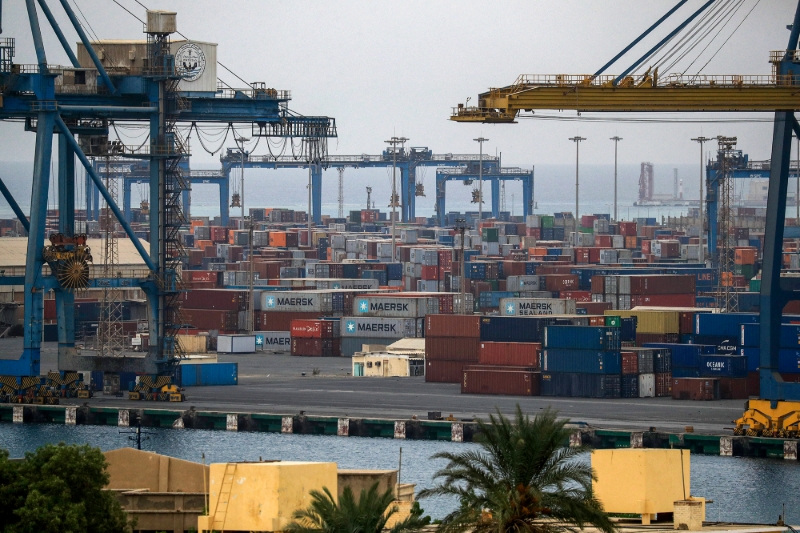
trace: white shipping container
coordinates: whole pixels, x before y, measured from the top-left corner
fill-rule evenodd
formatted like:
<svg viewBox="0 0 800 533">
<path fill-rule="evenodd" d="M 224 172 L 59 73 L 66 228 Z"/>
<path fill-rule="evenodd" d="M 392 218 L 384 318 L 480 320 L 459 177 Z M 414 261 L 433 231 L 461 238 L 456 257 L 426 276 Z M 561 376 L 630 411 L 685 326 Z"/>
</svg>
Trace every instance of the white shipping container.
<svg viewBox="0 0 800 533">
<path fill-rule="evenodd" d="M 417 325 L 418 319 L 412 318 L 361 317 L 343 317 L 341 320 L 341 333 L 342 337 L 396 338 L 417 337 Z"/>
<path fill-rule="evenodd" d="M 547 315 L 569 315 L 576 314 L 576 304 L 575 300 L 546 298 L 500 298 L 500 313 L 506 316 L 524 316 Z"/>
<path fill-rule="evenodd" d="M 257 331 L 253 333 L 256 337 L 256 344 L 258 348 L 266 350 L 288 352 L 291 350 L 291 337 L 289 331 Z M 259 339 L 261 342 L 260 346 L 258 343 Z"/>
<path fill-rule="evenodd" d="M 419 292 L 439 292 L 439 282 L 434 280 L 426 280 L 419 279 L 417 282 L 417 286 L 416 290 Z"/>
<path fill-rule="evenodd" d="M 631 310 L 631 295 L 619 295 L 618 297 L 616 309 L 621 310 Z"/>
<path fill-rule="evenodd" d="M 532 275 L 522 275 L 520 276 L 508 276 L 506 286 L 507 290 L 512 291 L 538 291 L 540 288 L 540 276 Z"/>
<path fill-rule="evenodd" d="M 345 250 L 348 254 L 352 253 L 356 253 L 358 252 L 357 245 L 357 240 L 353 238 L 347 238 L 346 241 L 345 246 Z"/>
<path fill-rule="evenodd" d="M 335 234 L 330 236 L 330 243 L 332 249 L 346 249 L 346 236 L 339 234 Z"/>
<path fill-rule="evenodd" d="M 418 241 L 418 230 L 414 229 L 401 229 L 400 234 L 400 241 L 407 244 L 416 244 Z"/>
<path fill-rule="evenodd" d="M 529 228 L 537 228 L 541 227 L 541 219 L 540 215 L 527 215 L 526 220 L 526 226 Z"/>
<path fill-rule="evenodd" d="M 609 231 L 609 221 L 605 219 L 598 218 L 593 221 L 593 230 L 596 235 L 598 233 L 603 234 L 607 234 Z"/>
<path fill-rule="evenodd" d="M 618 257 L 617 250 L 613 249 L 602 249 L 600 252 L 600 264 L 612 264 L 617 263 Z"/>
<path fill-rule="evenodd" d="M 358 316 L 392 317 L 403 318 L 415 318 L 424 317 L 428 310 L 428 298 L 403 298 L 381 297 L 371 296 L 373 297 L 358 297 L 354 299 L 354 304 L 353 315 Z M 417 289 L 414 286 L 411 290 Z"/>
<path fill-rule="evenodd" d="M 319 289 L 335 290 L 342 289 L 367 290 L 379 289 L 379 281 L 376 279 L 318 279 L 316 282 L 316 288 Z"/>
<path fill-rule="evenodd" d="M 644 374 L 639 374 L 639 397 L 644 398 L 655 397 L 655 375 L 651 373 Z"/>
<path fill-rule="evenodd" d="M 624 249 L 625 247 L 625 237 L 622 235 L 613 235 L 612 238 L 612 247 L 616 249 Z"/>
<path fill-rule="evenodd" d="M 495 256 L 500 255 L 500 250 L 498 242 L 482 242 L 481 245 L 481 251 L 482 255 L 486 255 Z"/>
<path fill-rule="evenodd" d="M 328 312 L 332 311 L 332 292 L 325 290 L 304 290 L 302 291 L 266 291 L 261 294 L 261 307 L 264 312 L 280 311 L 299 312 Z"/>
<path fill-rule="evenodd" d="M 217 353 L 223 353 L 242 354 L 251 353 L 255 353 L 255 343 L 256 339 L 255 335 L 219 335 L 217 338 Z"/>
<path fill-rule="evenodd" d="M 377 245 L 377 256 L 380 257 L 391 258 L 392 246 L 392 242 L 379 242 Z"/>
<path fill-rule="evenodd" d="M 438 266 L 438 249 L 423 249 L 422 254 L 421 264 L 424 266 Z"/>
</svg>

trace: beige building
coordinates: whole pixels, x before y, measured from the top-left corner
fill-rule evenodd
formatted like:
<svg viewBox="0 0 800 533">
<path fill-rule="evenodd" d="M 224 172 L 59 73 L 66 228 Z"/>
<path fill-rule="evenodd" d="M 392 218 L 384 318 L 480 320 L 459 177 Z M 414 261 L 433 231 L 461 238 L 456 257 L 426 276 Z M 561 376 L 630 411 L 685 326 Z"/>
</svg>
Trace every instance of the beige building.
<svg viewBox="0 0 800 533">
<path fill-rule="evenodd" d="M 402 354 L 398 354 L 381 351 L 382 352 L 356 352 L 352 358 L 352 375 L 356 377 L 401 377 L 420 376 L 424 375 L 424 359 L 417 356 Z"/>
</svg>

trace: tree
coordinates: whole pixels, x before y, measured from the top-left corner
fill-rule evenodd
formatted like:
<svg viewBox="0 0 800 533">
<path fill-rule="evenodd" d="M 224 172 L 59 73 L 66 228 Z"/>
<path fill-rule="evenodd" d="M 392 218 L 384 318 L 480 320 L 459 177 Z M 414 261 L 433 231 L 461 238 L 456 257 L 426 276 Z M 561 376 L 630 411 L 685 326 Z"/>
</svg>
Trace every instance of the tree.
<svg viewBox="0 0 800 533">
<path fill-rule="evenodd" d="M 449 460 L 449 464 L 434 475 L 434 479 L 442 479 L 440 485 L 421 491 L 420 498 L 432 496 L 455 496 L 459 501 L 459 507 L 443 519 L 440 528 L 443 533 L 456 533 L 471 529 L 479 533 L 547 533 L 572 532 L 590 524 L 605 533 L 613 533 L 615 528 L 592 493 L 592 482 L 595 478 L 591 466 L 577 457 L 585 449 L 564 447 L 569 437 L 568 420 L 558 419 L 556 413 L 548 409 L 531 420 L 518 405 L 513 422 L 498 412 L 497 417 L 490 415 L 488 423 L 479 420 L 479 430 L 475 439 L 480 445 L 480 450 L 457 453 L 441 452 L 432 457 Z"/>
<path fill-rule="evenodd" d="M 377 481 L 369 490 L 362 489 L 357 503 L 350 487 L 344 489 L 338 503 L 326 487 L 322 492 L 315 490 L 310 491 L 312 502 L 308 508 L 296 511 L 293 516 L 295 521 L 288 526 L 285 531 L 291 533 L 381 533 L 389 520 L 398 510 L 396 506 L 391 506 L 394 496 L 391 488 L 380 495 Z M 422 510 L 416 505 L 410 516 L 394 525 L 390 530 L 391 533 L 407 533 L 416 531 L 430 523 L 430 518 L 422 516 Z"/>
<path fill-rule="evenodd" d="M 126 516 L 117 500 L 112 493 L 102 490 L 109 482 L 105 458 L 99 449 L 88 446 L 68 445 L 62 443 L 57 445 L 46 445 L 33 452 L 28 452 L 23 461 L 9 461 L 7 452 L 0 450 L 0 531 L 11 533 L 40 533 L 44 532 L 63 533 L 120 533 L 130 531 Z"/>
</svg>

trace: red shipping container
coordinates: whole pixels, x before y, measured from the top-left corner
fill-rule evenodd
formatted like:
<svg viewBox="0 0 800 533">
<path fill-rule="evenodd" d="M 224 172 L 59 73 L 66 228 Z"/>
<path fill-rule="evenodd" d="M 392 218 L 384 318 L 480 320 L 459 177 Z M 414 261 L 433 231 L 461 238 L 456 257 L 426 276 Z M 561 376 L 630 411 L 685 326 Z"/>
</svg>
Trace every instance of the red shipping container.
<svg viewBox="0 0 800 533">
<path fill-rule="evenodd" d="M 600 261 L 600 256 L 601 248 L 600 248 L 593 247 L 588 249 L 589 251 L 589 255 L 590 263 L 594 264 L 598 264 Z"/>
<path fill-rule="evenodd" d="M 182 277 L 185 282 L 212 282 L 217 283 L 219 279 L 219 272 L 217 271 L 184 270 L 182 273 Z"/>
<path fill-rule="evenodd" d="M 716 378 L 672 378 L 672 398 L 676 400 L 684 400 L 711 401 L 720 399 L 720 391 L 719 380 Z"/>
<path fill-rule="evenodd" d="M 575 264 L 585 264 L 590 263 L 590 248 L 584 247 L 574 247 L 575 259 Z"/>
<path fill-rule="evenodd" d="M 181 310 L 185 323 L 202 330 L 209 330 L 234 331 L 238 329 L 238 311 L 206 309 L 183 309 Z"/>
<path fill-rule="evenodd" d="M 579 280 L 577 275 L 567 274 L 555 274 L 544 276 L 545 280 L 545 286 L 544 290 L 551 291 L 560 291 L 565 290 L 578 289 L 579 285 Z"/>
<path fill-rule="evenodd" d="M 260 331 L 290 331 L 291 327 L 291 321 L 299 319 L 317 319 L 325 313 L 313 312 L 281 312 L 269 311 L 261 313 Z"/>
<path fill-rule="evenodd" d="M 514 367 L 466 367 L 463 372 L 463 378 L 461 384 L 461 394 L 483 394 L 525 396 L 539 396 L 541 387 L 541 373 L 523 369 L 510 370 Z"/>
<path fill-rule="evenodd" d="M 637 236 L 637 226 L 635 222 L 619 222 L 619 234 L 625 236 Z"/>
<path fill-rule="evenodd" d="M 535 239 L 541 239 L 541 228 L 526 228 L 526 236 L 532 237 Z"/>
<path fill-rule="evenodd" d="M 540 369 L 540 359 L 541 343 L 535 343 L 493 342 L 484 341 L 480 343 L 479 360 L 481 364 L 504 366 L 521 366 L 536 369 Z"/>
<path fill-rule="evenodd" d="M 473 362 L 479 361 L 479 339 L 466 337 L 425 337 L 425 356 L 427 360 L 443 360 Z"/>
<path fill-rule="evenodd" d="M 451 268 L 453 255 L 452 250 L 439 250 L 438 254 L 439 264 L 440 269 L 448 270 Z"/>
<path fill-rule="evenodd" d="M 443 315 L 427 315 L 425 318 L 425 337 L 465 337 L 477 339 L 480 337 L 480 317 L 473 315 Z"/>
<path fill-rule="evenodd" d="M 595 247 L 606 248 L 612 248 L 613 244 L 613 237 L 610 235 L 596 234 L 594 239 L 594 243 Z"/>
<path fill-rule="evenodd" d="M 226 310 L 235 311 L 246 310 L 249 299 L 249 293 L 245 290 L 223 289 L 197 289 L 182 293 L 182 307 L 191 309 L 218 310 Z"/>
<path fill-rule="evenodd" d="M 672 385 L 672 378 L 671 373 L 656 373 L 655 376 L 655 393 L 656 397 L 671 397 Z"/>
<path fill-rule="evenodd" d="M 506 278 L 510 276 L 516 276 L 525 275 L 526 271 L 526 263 L 523 261 L 514 261 L 508 260 L 503 262 L 503 276 Z"/>
<path fill-rule="evenodd" d="M 293 338 L 333 338 L 334 334 L 334 322 L 331 320 L 315 320 L 302 319 L 298 320 L 293 320 L 290 325 L 290 333 Z"/>
<path fill-rule="evenodd" d="M 581 226 L 587 228 L 592 228 L 595 220 L 598 218 L 592 215 L 582 215 L 581 218 Z"/>
<path fill-rule="evenodd" d="M 438 280 L 439 273 L 438 270 L 439 270 L 438 266 L 426 266 L 424 264 L 421 268 L 421 276 L 420 276 L 422 280 Z"/>
<path fill-rule="evenodd" d="M 587 291 L 560 291 L 559 298 L 565 299 L 569 299 L 584 303 L 591 302 L 591 292 Z"/>
<path fill-rule="evenodd" d="M 696 277 L 693 275 L 636 275 L 630 277 L 630 295 L 669 294 L 695 294 L 696 290 Z"/>
<path fill-rule="evenodd" d="M 297 338 L 291 338 L 291 355 L 296 356 L 333 357 L 341 356 L 340 343 L 339 339 L 327 339 Z"/>
<path fill-rule="evenodd" d="M 622 372 L 623 375 L 639 375 L 638 358 L 638 354 L 634 352 L 628 352 L 624 351 L 621 352 Z"/>
<path fill-rule="evenodd" d="M 641 250 L 643 254 L 650 254 L 651 252 L 651 241 L 649 240 L 642 240 L 641 243 Z"/>
<path fill-rule="evenodd" d="M 732 378 L 724 377 L 719 379 L 719 387 L 720 399 L 749 399 L 748 378 Z"/>
<path fill-rule="evenodd" d="M 432 382 L 461 383 L 463 379 L 463 369 L 465 365 L 465 361 L 439 360 L 435 361 L 427 360 L 425 370 L 425 382 Z"/>
<path fill-rule="evenodd" d="M 595 294 L 605 294 L 605 276 L 601 275 L 594 275 L 591 279 L 591 292 Z"/>
</svg>

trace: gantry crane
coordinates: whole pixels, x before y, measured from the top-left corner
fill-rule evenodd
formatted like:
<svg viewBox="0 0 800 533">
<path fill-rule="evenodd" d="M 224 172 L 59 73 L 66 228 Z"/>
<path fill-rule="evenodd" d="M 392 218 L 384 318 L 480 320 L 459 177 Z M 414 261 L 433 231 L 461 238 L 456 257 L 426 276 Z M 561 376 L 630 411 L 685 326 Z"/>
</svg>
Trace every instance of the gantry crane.
<svg viewBox="0 0 800 533">
<path fill-rule="evenodd" d="M 800 54 L 797 46 L 800 35 L 800 1 L 796 9 L 786 50 L 771 52 L 769 59 L 773 67 L 771 75 L 686 75 L 672 74 L 660 76 L 656 68 L 637 76 L 631 74 L 709 8 L 716 0 L 707 0 L 620 75 L 605 75 L 606 70 L 677 11 L 687 0 L 681 1 L 593 75 L 521 75 L 512 85 L 493 89 L 479 95 L 477 107 L 468 107 L 461 104 L 452 110 L 451 120 L 469 123 L 514 123 L 520 113 L 538 110 L 574 110 L 580 112 L 733 112 L 768 111 L 775 112 L 771 155 L 760 301 L 760 399 L 750 399 L 742 418 L 736 420 L 736 434 L 775 436 L 800 436 L 800 384 L 784 382 L 778 371 L 778 360 L 782 309 L 788 301 L 800 299 L 800 278 L 781 278 L 782 250 L 792 132 L 800 136 L 800 127 L 794 113 L 800 109 Z"/>
<path fill-rule="evenodd" d="M 211 61 L 177 60 L 170 36 L 177 31 L 175 12 L 147 11 L 146 38 L 139 43 L 144 60 L 133 50 L 126 58 L 138 57 L 137 66 L 105 65 L 95 49 L 113 45 L 90 41 L 67 0 L 58 1 L 81 42 L 78 54 L 73 50 L 45 0 L 25 0 L 37 61 L 34 65 L 14 64 L 15 39 L 0 38 L 0 120 L 24 120 L 26 130 L 37 132 L 29 220 L 18 209 L 14 210 L 29 233 L 24 279 L 6 276 L 0 283 L 24 286 L 24 346 L 20 359 L 0 361 L 0 375 L 38 377 L 43 323 L 43 293 L 55 290 L 59 341 L 58 354 L 60 370 L 129 371 L 168 375 L 181 356 L 175 333 L 181 325 L 177 298 L 181 290 L 180 261 L 183 251 L 179 230 L 189 224 L 180 202 L 187 185 L 179 164 L 189 153 L 177 127 L 207 123 L 239 124 L 252 129 L 252 137 L 317 138 L 324 147 L 327 138 L 336 136 L 335 120 L 327 117 L 304 117 L 288 110 L 289 92 L 272 89 L 259 82 L 245 88 L 217 87 L 215 75 L 209 90 L 181 90 L 181 82 L 195 80 L 204 68 L 217 67 Z M 74 344 L 74 294 L 55 276 L 45 275 L 43 252 L 53 136 L 58 135 L 58 189 L 60 253 L 73 259 L 88 256 L 80 250 L 81 239 L 75 236 L 75 156 L 148 267 L 143 276 L 132 273 L 112 278 L 90 279 L 80 287 L 140 287 L 148 300 L 149 350 L 145 357 L 92 357 L 81 354 Z M 136 236 L 88 158 L 114 155 L 149 161 L 150 250 Z M 136 148 L 108 140 L 111 121 L 141 123 L 149 130 L 149 141 Z M 37 8 L 37 3 L 70 60 L 70 66 L 54 66 L 47 60 Z"/>
</svg>

